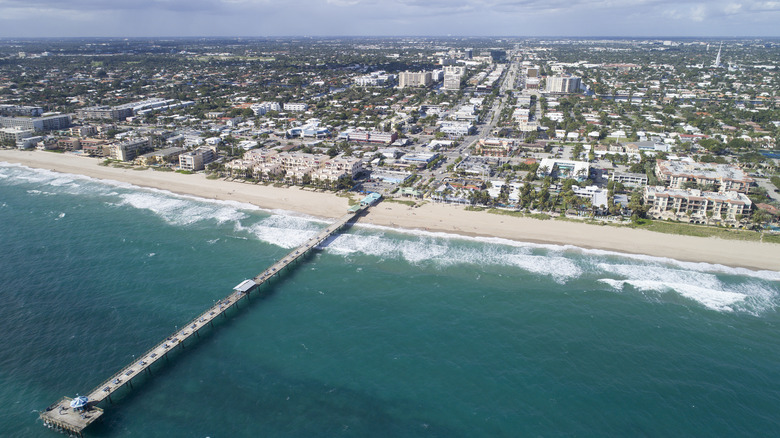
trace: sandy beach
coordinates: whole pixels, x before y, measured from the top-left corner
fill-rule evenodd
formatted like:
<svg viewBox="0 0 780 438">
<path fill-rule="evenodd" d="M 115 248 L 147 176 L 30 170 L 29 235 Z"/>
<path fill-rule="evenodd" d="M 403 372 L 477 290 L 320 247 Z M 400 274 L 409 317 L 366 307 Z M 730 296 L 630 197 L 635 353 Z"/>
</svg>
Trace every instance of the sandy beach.
<svg viewBox="0 0 780 438">
<path fill-rule="evenodd" d="M 780 270 L 780 245 L 775 244 L 672 235 L 640 230 L 572 222 L 513 217 L 465 210 L 462 206 L 428 203 L 415 208 L 400 203 L 382 202 L 361 218 L 359 222 L 398 228 L 438 231 L 473 236 L 498 237 L 518 241 L 574 246 L 585 248 L 672 258 L 683 261 L 702 262 L 754 269 Z M 202 174 L 187 175 L 171 172 L 123 169 L 99 165 L 100 160 L 72 155 L 35 151 L 0 150 L 0 162 L 17 163 L 30 167 L 123 182 L 206 198 L 249 203 L 263 208 L 287 210 L 325 218 L 334 218 L 344 215 L 348 206 L 348 199 L 330 193 L 316 192 L 297 187 L 285 188 L 219 180 L 209 180 Z"/>
</svg>

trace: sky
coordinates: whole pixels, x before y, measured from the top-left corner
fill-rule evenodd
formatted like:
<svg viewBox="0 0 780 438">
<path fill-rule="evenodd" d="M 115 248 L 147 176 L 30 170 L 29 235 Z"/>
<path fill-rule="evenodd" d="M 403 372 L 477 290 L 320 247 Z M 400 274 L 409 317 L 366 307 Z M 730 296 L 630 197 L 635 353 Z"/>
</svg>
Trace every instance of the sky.
<svg viewBox="0 0 780 438">
<path fill-rule="evenodd" d="M 173 36 L 529 36 L 634 36 L 771 37 L 780 36 L 780 1 L 728 0 L 693 1 L 689 0 L 128 0 L 0 0 L 0 38 L 56 37 L 150 37 Z"/>
</svg>

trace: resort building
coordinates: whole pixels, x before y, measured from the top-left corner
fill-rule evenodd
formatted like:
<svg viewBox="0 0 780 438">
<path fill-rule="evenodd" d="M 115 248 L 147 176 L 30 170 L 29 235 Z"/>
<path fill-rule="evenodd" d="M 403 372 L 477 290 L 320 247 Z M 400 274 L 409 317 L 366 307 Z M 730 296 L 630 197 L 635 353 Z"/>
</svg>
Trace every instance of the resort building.
<svg viewBox="0 0 780 438">
<path fill-rule="evenodd" d="M 714 186 L 716 191 L 723 193 L 731 191 L 747 194 L 750 186 L 755 180 L 748 176 L 737 166 L 726 164 L 703 163 L 682 161 L 668 161 L 658 160 L 655 169 L 655 174 L 657 178 L 671 188 L 681 189 L 686 188 L 686 184 L 695 183 L 700 187 L 710 185 Z"/>
<path fill-rule="evenodd" d="M 745 216 L 751 211 L 752 201 L 744 194 L 732 191 L 724 193 L 706 192 L 696 189 L 675 189 L 656 186 L 647 186 L 644 191 L 644 201 L 648 209 L 648 213 L 651 217 L 659 219 L 666 219 L 683 220 L 695 223 L 706 223 L 713 219 L 731 221 L 736 221 L 738 217 Z"/>
</svg>

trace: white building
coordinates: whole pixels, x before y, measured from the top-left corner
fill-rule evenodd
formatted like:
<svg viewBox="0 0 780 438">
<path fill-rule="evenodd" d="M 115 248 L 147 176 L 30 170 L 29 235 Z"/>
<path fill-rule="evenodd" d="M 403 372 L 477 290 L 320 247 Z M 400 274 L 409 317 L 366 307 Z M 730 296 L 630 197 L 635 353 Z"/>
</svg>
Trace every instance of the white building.
<svg viewBox="0 0 780 438">
<path fill-rule="evenodd" d="M 270 111 L 277 111 L 277 112 L 281 111 L 281 105 L 277 102 L 271 102 L 265 101 L 267 102 L 256 103 L 251 105 L 250 108 L 254 112 L 256 116 L 261 116 L 265 114 Z"/>
<path fill-rule="evenodd" d="M 284 103 L 283 108 L 286 111 L 303 112 L 308 110 L 308 105 L 304 103 Z"/>
</svg>

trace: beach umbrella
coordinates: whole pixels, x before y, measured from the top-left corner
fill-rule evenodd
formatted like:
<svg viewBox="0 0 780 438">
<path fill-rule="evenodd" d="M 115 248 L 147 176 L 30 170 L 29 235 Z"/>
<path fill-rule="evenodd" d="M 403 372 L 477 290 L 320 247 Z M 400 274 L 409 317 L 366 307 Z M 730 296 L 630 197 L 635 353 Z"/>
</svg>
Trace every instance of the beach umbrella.
<svg viewBox="0 0 780 438">
<path fill-rule="evenodd" d="M 76 409 L 82 409 L 86 407 L 88 403 L 88 397 L 84 396 L 78 396 L 70 402 L 70 407 Z"/>
</svg>

